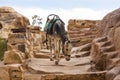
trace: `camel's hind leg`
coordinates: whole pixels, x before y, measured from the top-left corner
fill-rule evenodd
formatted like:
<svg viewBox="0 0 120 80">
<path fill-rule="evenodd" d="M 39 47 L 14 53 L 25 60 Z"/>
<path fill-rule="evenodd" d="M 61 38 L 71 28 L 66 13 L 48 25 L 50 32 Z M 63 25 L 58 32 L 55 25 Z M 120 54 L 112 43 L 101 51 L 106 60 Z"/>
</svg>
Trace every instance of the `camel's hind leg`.
<svg viewBox="0 0 120 80">
<path fill-rule="evenodd" d="M 49 36 L 49 40 L 48 38 L 49 43 L 50 55 L 50 61 L 54 61 L 55 56 L 54 55 L 55 50 L 54 39 L 52 36 Z"/>
</svg>

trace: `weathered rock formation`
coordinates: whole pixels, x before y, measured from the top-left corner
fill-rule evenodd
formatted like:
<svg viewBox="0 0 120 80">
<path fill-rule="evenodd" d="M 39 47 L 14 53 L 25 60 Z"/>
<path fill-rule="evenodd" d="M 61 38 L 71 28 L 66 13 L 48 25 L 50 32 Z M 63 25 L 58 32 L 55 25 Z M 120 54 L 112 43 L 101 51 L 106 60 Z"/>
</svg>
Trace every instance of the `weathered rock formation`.
<svg viewBox="0 0 120 80">
<path fill-rule="evenodd" d="M 79 46 L 89 43 L 91 43 L 94 38 L 96 38 L 99 31 L 100 20 L 71 20 L 73 19 L 69 20 L 68 25 L 68 30 L 69 36 L 71 41 L 76 41 L 77 42 L 78 40 L 78 43 L 73 43 L 73 46 Z"/>
<path fill-rule="evenodd" d="M 100 36 L 104 36 L 105 35 L 109 36 L 110 39 L 115 46 L 116 50 L 120 53 L 120 42 L 119 44 L 120 38 L 119 39 L 120 33 L 120 8 L 118 9 L 117 9 L 111 12 L 104 17 L 101 23 L 101 31 Z"/>
<path fill-rule="evenodd" d="M 18 28 L 12 29 L 11 29 L 11 33 L 8 35 L 7 44 L 7 50 L 4 55 L 4 64 L 19 64 L 17 63 L 22 64 L 25 60 L 26 58 L 30 58 L 34 56 L 33 51 L 34 50 L 36 50 L 32 48 L 35 47 L 37 47 L 32 44 L 36 42 L 33 40 L 38 38 L 33 38 L 37 36 L 31 34 L 36 32 L 32 32 L 32 30 L 34 31 L 33 29 L 29 28 L 20 28 L 16 29 Z"/>
<path fill-rule="evenodd" d="M 6 51 L 4 57 L 4 64 L 22 64 L 24 62 L 25 58 L 25 54 L 17 50 L 13 49 L 13 50 Z"/>
<path fill-rule="evenodd" d="M 7 71 L 9 71 L 8 67 L 4 66 L 0 66 L 0 79 L 3 80 L 10 80 L 9 72 Z"/>
<path fill-rule="evenodd" d="M 23 80 L 23 73 L 24 73 L 23 69 L 20 64 L 13 64 L 9 65 L 1 65 L 0 68 L 0 72 L 1 70 L 0 75 L 0 80 Z"/>
<path fill-rule="evenodd" d="M 42 38 L 41 34 L 42 36 L 41 31 L 41 27 L 39 26 L 30 26 L 29 29 L 29 33 L 25 33 L 29 35 L 30 34 L 31 35 L 31 39 L 30 40 L 29 39 L 30 43 L 34 44 L 30 46 L 33 46 L 33 53 L 36 54 L 34 53 L 39 53 L 40 50 L 42 45 L 41 41 L 42 39 Z"/>
<path fill-rule="evenodd" d="M 0 7 L 0 38 L 8 38 L 8 34 L 10 33 L 10 29 L 14 28 L 25 27 L 30 24 L 28 19 L 14 10 L 13 8 L 9 7 Z"/>
<path fill-rule="evenodd" d="M 81 41 L 77 43 L 73 43 L 73 46 L 80 46 L 84 44 L 91 43 L 92 41 L 92 46 L 91 50 L 90 55 L 92 59 L 91 63 L 92 65 L 91 69 L 94 71 L 101 71 L 108 70 L 107 74 L 106 75 L 106 80 L 115 80 L 119 79 L 120 70 L 119 65 L 120 67 L 120 42 L 119 44 L 120 38 L 119 39 L 120 34 L 120 8 L 116 10 L 111 12 L 105 16 L 101 22 L 99 21 L 80 20 L 69 20 L 68 30 L 69 36 L 70 34 L 70 39 L 73 41 Z M 80 53 L 83 52 L 79 48 L 75 50 L 77 51 L 72 51 L 76 53 Z M 81 55 L 76 55 L 79 56 Z"/>
<path fill-rule="evenodd" d="M 45 39 L 45 32 L 40 32 L 40 28 L 31 26 L 27 27 L 29 23 L 28 19 L 18 13 L 13 9 L 8 7 L 4 7 L 0 8 L 0 33 L 1 31 L 0 37 L 3 38 L 7 38 L 8 40 L 8 44 L 7 42 L 8 47 L 8 51 L 5 52 L 4 59 L 4 64 L 8 64 L 0 66 L 0 79 L 5 80 L 36 80 L 67 80 L 77 80 L 75 79 L 82 80 L 119 80 L 120 78 L 120 42 L 119 44 L 120 38 L 119 39 L 120 33 L 120 9 L 118 9 L 110 13 L 103 18 L 102 22 L 98 20 L 69 20 L 68 26 L 68 30 L 69 36 L 71 41 L 75 42 L 77 42 L 72 44 L 74 48 L 72 52 L 71 59 L 69 62 L 65 61 L 63 57 L 62 57 L 59 65 L 54 65 L 54 62 L 49 61 L 49 50 L 45 50 L 46 45 L 42 44 L 42 43 Z M 23 77 L 23 72 L 22 68 L 24 68 L 24 70 L 27 70 Z M 26 60 L 26 56 L 31 59 Z M 13 33 L 10 32 L 11 28 L 13 31 Z M 35 58 L 30 58 L 34 56 Z M 23 30 L 24 31 L 19 31 L 19 30 Z M 40 58 L 41 59 L 36 59 L 36 58 Z M 8 36 L 9 33 L 9 38 Z M 43 50 L 38 50 L 41 49 Z"/>
<path fill-rule="evenodd" d="M 120 62 L 120 58 L 118 57 L 118 53 L 115 48 L 115 47 L 108 38 L 109 37 L 104 36 L 106 37 L 103 37 L 97 38 L 93 40 L 92 45 L 91 54 L 90 54 L 92 58 L 92 63 L 94 63 L 95 67 L 95 69 L 100 71 L 103 70 L 110 70 L 111 69 Z"/>
<path fill-rule="evenodd" d="M 109 70 L 106 75 L 106 80 L 119 80 L 120 68 L 120 41 L 119 43 L 120 39 L 119 37 L 120 35 L 120 8 L 118 9 L 117 9 L 111 12 L 105 16 L 101 22 L 99 38 L 93 41 L 92 49 L 91 51 L 91 55 L 94 63 L 95 60 L 95 67 L 99 67 L 100 70 L 107 70 L 105 69 Z M 106 36 L 108 37 L 105 37 Z M 97 69 L 98 71 L 98 68 Z M 101 68 L 103 69 L 100 69 Z"/>
</svg>

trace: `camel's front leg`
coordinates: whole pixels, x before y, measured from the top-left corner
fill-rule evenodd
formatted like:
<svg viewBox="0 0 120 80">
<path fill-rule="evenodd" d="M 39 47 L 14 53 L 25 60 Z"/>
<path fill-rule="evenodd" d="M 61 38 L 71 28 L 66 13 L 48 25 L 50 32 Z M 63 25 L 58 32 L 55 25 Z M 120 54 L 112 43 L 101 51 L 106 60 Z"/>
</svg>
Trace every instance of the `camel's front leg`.
<svg viewBox="0 0 120 80">
<path fill-rule="evenodd" d="M 57 38 L 55 40 L 55 57 L 56 61 L 55 59 L 55 63 L 57 66 L 60 60 L 60 40 L 61 39 Z"/>
</svg>

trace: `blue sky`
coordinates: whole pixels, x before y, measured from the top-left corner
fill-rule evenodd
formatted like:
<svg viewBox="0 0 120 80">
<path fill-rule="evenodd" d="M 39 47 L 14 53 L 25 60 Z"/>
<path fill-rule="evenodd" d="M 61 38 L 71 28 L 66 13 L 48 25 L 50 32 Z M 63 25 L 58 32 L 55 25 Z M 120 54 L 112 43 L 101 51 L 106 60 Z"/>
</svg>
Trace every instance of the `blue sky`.
<svg viewBox="0 0 120 80">
<path fill-rule="evenodd" d="M 99 9 L 112 9 L 119 8 L 120 6 L 120 0 L 1 0 L 0 3 L 1 6 L 7 5 L 7 6 L 22 7 L 38 7 L 47 9 L 56 8 L 56 9 L 59 8 L 63 8 L 67 9 L 74 8 L 80 8 L 78 7 L 82 8 L 86 8 Z"/>
<path fill-rule="evenodd" d="M 18 12 L 22 14 L 31 20 L 29 21 L 32 22 L 31 17 L 34 15 L 38 15 L 43 18 L 43 25 L 42 25 L 43 27 L 46 20 L 46 17 L 50 14 L 52 13 L 55 14 L 59 15 L 62 20 L 66 23 L 66 27 L 68 23 L 69 18 L 70 19 L 87 19 L 96 20 L 100 19 L 100 20 L 108 13 L 118 8 L 120 8 L 120 0 L 1 0 L 0 2 L 0 6 L 8 6 L 12 7 Z"/>
</svg>

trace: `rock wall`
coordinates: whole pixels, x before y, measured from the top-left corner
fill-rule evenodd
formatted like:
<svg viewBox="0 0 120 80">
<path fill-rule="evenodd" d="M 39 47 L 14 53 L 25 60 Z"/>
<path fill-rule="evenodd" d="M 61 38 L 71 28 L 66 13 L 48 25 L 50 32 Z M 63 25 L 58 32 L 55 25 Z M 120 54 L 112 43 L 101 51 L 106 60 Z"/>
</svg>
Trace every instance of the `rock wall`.
<svg viewBox="0 0 120 80">
<path fill-rule="evenodd" d="M 118 57 L 118 53 L 115 48 L 115 47 L 112 43 L 107 36 L 105 36 L 103 37 L 97 38 L 93 40 L 92 44 L 91 55 L 90 53 L 92 60 L 93 65 L 94 63 L 94 68 L 93 69 L 101 71 L 102 70 L 109 70 L 116 66 L 120 61 L 120 58 Z"/>
<path fill-rule="evenodd" d="M 1 65 L 0 68 L 0 80 L 24 80 L 23 77 L 24 71 L 21 65 L 19 64 L 12 64 L 10 65 Z"/>
<path fill-rule="evenodd" d="M 120 41 L 119 43 L 120 39 L 119 36 L 120 38 L 120 8 L 118 9 L 117 9 L 109 13 L 102 19 L 100 29 L 100 33 L 99 35 L 100 39 L 103 39 L 101 38 L 107 36 L 107 40 L 98 40 L 96 43 L 94 43 L 95 39 L 93 42 L 91 53 L 92 58 L 95 62 L 95 67 L 100 66 L 101 64 L 101 69 L 103 66 L 103 70 L 109 69 L 108 70 L 108 71 L 106 75 L 106 80 L 119 80 L 120 78 L 119 79 L 120 69 Z M 105 45 L 103 47 L 103 44 L 107 44 Z M 99 64 L 96 64 L 97 63 Z"/>
<path fill-rule="evenodd" d="M 0 38 L 8 38 L 8 34 L 10 33 L 10 29 L 14 28 L 25 27 L 30 24 L 28 19 L 24 16 L 15 11 L 13 8 L 9 7 L 0 7 Z"/>
<path fill-rule="evenodd" d="M 120 42 L 119 44 L 120 38 L 119 39 L 120 33 L 120 8 L 118 9 L 117 9 L 111 12 L 104 17 L 101 23 L 101 31 L 100 36 L 103 36 L 108 35 L 110 39 L 113 43 L 115 46 L 116 50 L 120 53 Z"/>
<path fill-rule="evenodd" d="M 32 35 L 31 36 L 30 43 L 32 44 L 33 48 L 32 50 L 34 54 L 39 52 L 39 51 L 41 48 L 42 43 L 41 42 L 42 37 L 40 36 L 42 35 L 41 32 L 41 27 L 39 26 L 29 26 L 29 29 L 30 33 L 28 33 Z"/>
<path fill-rule="evenodd" d="M 99 20 L 71 20 L 73 19 L 69 20 L 68 25 L 68 31 L 70 39 L 70 40 L 74 42 L 74 41 L 79 43 L 74 43 L 71 45 L 75 46 L 79 46 L 89 43 L 91 43 L 93 39 L 97 37 L 99 35 L 97 35 L 99 32 L 99 26 L 101 21 Z"/>
</svg>

